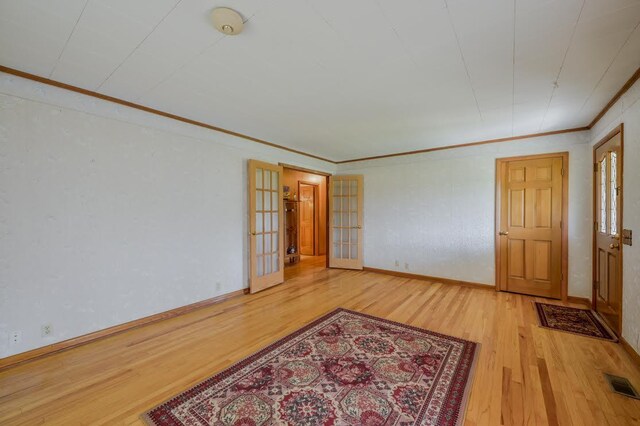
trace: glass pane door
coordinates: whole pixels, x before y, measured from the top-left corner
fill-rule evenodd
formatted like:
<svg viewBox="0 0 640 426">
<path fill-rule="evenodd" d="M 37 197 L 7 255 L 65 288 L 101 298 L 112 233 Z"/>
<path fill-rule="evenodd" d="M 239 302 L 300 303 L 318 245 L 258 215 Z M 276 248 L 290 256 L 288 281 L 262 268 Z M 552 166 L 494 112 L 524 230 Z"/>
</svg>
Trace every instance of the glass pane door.
<svg viewBox="0 0 640 426">
<path fill-rule="evenodd" d="M 282 217 L 283 203 L 281 178 L 283 171 L 281 166 L 261 162 L 254 160 L 249 160 L 249 195 L 250 270 L 250 289 L 252 293 L 280 283 L 284 281 L 283 266 L 284 268 L 282 238 Z"/>
<path fill-rule="evenodd" d="M 362 269 L 363 265 L 362 255 L 363 251 L 362 243 L 363 203 L 363 177 L 359 175 L 350 175 L 346 176 L 330 176 L 330 224 L 331 228 L 330 235 L 330 266 L 339 268 Z"/>
</svg>

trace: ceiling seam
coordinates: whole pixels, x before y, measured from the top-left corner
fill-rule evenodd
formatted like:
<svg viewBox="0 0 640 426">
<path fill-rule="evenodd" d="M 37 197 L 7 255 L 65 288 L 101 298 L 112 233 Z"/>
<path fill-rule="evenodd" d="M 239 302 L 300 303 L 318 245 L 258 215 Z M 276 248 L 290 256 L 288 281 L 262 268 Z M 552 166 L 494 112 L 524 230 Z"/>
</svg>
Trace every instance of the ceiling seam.
<svg viewBox="0 0 640 426">
<path fill-rule="evenodd" d="M 515 132 L 515 79 L 516 57 L 516 20 L 517 14 L 516 12 L 517 0 L 514 0 L 513 9 L 513 33 L 512 56 L 512 111 L 511 118 L 511 135 L 513 136 Z"/>
<path fill-rule="evenodd" d="M 578 112 L 578 114 L 583 111 L 589 101 L 601 83 L 602 81 L 618 58 L 625 46 L 626 46 L 633 35 L 640 26 L 640 19 L 635 26 L 631 31 L 629 35 L 619 49 L 609 65 L 607 67 L 589 95 Z"/>
<path fill-rule="evenodd" d="M 447 1 L 448 0 L 443 0 L 445 7 L 447 10 L 447 15 L 455 37 L 457 46 L 460 54 L 461 59 L 463 63 L 468 80 L 471 90 L 480 118 L 481 122 L 485 122 L 484 121 L 482 114 L 473 84 L 468 67 L 467 63 L 465 59 L 459 39 L 453 20 Z"/>
<path fill-rule="evenodd" d="M 554 96 L 555 92 L 558 87 L 558 82 L 560 78 L 568 53 L 573 42 L 573 39 L 579 23 L 584 7 L 586 3 L 586 0 L 584 0 L 576 20 L 566 49 L 559 69 L 555 79 L 553 83 L 553 88 L 544 114 L 539 127 L 537 131 L 541 131 L 543 127 Z"/>
<path fill-rule="evenodd" d="M 181 4 L 183 0 L 178 0 L 176 3 L 162 18 L 151 30 L 133 49 L 116 67 L 96 88 L 95 90 L 99 90 L 121 67 L 140 47 L 148 38 L 165 20 L 176 8 L 177 6 Z"/>
<path fill-rule="evenodd" d="M 86 0 L 84 5 L 74 24 L 74 25 L 66 40 L 54 65 L 48 76 L 50 79 L 56 70 L 61 58 L 65 51 L 67 47 L 69 42 L 74 34 L 79 22 L 82 17 L 87 6 L 90 0 Z"/>
</svg>

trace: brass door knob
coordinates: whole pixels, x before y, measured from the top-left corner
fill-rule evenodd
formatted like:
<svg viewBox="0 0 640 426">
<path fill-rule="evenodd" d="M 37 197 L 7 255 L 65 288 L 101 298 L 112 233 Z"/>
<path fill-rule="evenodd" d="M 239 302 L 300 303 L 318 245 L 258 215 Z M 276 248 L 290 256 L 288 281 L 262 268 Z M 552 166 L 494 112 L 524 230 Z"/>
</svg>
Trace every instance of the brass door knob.
<svg viewBox="0 0 640 426">
<path fill-rule="evenodd" d="M 619 243 L 611 243 L 610 245 L 609 243 L 609 248 L 612 249 L 618 249 L 619 247 Z"/>
<path fill-rule="evenodd" d="M 508 235 L 508 231 L 501 231 L 500 230 L 499 235 L 503 236 L 507 236 Z"/>
</svg>

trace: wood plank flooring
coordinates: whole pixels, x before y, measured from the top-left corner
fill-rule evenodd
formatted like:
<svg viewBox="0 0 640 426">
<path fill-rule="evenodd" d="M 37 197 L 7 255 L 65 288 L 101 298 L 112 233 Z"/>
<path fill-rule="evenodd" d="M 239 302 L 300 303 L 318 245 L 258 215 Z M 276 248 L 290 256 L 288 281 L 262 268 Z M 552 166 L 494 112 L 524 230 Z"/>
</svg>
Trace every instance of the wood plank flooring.
<svg viewBox="0 0 640 426">
<path fill-rule="evenodd" d="M 0 372 L 0 425 L 141 425 L 140 414 L 255 351 L 335 308 L 343 307 L 482 343 L 466 417 L 466 425 L 640 425 L 640 401 L 611 393 L 601 373 L 606 372 L 627 377 L 640 390 L 640 370 L 619 344 L 538 328 L 531 297 L 460 286 L 434 283 L 367 272 L 324 269 L 324 257 L 305 259 L 306 268 L 298 265 L 287 268 L 286 275 L 291 278 L 284 284 L 254 295 L 246 295 L 179 317 L 150 325 Z"/>
</svg>

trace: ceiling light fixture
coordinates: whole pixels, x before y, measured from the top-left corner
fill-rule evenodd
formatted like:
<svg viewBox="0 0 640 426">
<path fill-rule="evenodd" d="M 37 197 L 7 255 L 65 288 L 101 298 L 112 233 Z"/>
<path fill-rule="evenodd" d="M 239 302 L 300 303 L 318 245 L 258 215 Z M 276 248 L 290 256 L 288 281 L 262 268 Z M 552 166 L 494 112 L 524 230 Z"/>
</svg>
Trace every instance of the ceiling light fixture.
<svg viewBox="0 0 640 426">
<path fill-rule="evenodd" d="M 243 20 L 240 14 L 234 10 L 227 8 L 217 8 L 212 10 L 211 17 L 212 21 L 217 30 L 226 35 L 236 35 L 242 32 L 243 28 Z"/>
</svg>

